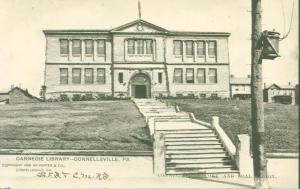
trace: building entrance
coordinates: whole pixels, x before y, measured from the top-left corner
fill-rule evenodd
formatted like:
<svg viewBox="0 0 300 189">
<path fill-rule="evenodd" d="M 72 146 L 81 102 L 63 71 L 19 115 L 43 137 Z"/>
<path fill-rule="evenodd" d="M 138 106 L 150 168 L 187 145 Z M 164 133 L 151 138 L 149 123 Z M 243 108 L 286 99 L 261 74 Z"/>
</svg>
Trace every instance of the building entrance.
<svg viewBox="0 0 300 189">
<path fill-rule="evenodd" d="M 149 98 L 151 97 L 150 84 L 150 80 L 148 76 L 144 74 L 138 73 L 140 74 L 137 74 L 132 78 L 130 82 L 131 90 L 131 96 L 135 98 Z"/>
</svg>

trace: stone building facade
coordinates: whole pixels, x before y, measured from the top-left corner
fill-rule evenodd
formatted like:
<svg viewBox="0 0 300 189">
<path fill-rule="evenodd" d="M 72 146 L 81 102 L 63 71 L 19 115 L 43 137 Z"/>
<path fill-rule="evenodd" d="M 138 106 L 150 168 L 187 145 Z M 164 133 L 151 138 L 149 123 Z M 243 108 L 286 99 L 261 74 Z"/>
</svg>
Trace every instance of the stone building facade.
<svg viewBox="0 0 300 189">
<path fill-rule="evenodd" d="M 70 96 L 77 94 L 110 95 L 116 97 L 121 96 L 125 97 L 146 98 L 150 98 L 160 96 L 183 96 L 190 95 L 202 97 L 218 96 L 227 98 L 230 94 L 229 89 L 229 60 L 228 43 L 229 33 L 221 32 L 194 32 L 170 31 L 150 23 L 141 19 L 140 19 L 110 30 L 44 30 L 46 41 L 46 50 L 45 73 L 46 99 L 66 94 Z"/>
</svg>

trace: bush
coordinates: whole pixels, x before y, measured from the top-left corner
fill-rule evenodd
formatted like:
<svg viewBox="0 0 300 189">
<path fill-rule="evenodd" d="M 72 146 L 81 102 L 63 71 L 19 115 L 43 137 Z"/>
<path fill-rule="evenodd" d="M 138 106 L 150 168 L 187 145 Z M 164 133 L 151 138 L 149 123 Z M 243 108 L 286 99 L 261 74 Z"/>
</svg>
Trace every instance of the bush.
<svg viewBox="0 0 300 189">
<path fill-rule="evenodd" d="M 72 98 L 72 101 L 80 101 L 81 99 L 81 95 L 79 94 L 74 94 Z"/>
<path fill-rule="evenodd" d="M 69 97 L 67 97 L 69 96 L 65 94 L 61 94 L 60 97 L 60 99 L 58 100 L 63 101 L 70 101 Z"/>
<path fill-rule="evenodd" d="M 94 100 L 93 95 L 89 93 L 88 93 L 84 95 L 83 95 L 80 100 L 83 101 L 90 101 Z"/>
</svg>

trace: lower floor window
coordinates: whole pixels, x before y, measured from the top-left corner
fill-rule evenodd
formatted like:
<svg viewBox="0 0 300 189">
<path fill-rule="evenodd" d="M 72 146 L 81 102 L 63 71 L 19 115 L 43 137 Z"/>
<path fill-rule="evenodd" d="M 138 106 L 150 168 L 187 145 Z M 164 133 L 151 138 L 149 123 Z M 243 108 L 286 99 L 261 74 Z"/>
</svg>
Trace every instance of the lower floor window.
<svg viewBox="0 0 300 189">
<path fill-rule="evenodd" d="M 186 83 L 194 83 L 194 69 L 192 68 L 187 68 L 186 71 Z"/>
<path fill-rule="evenodd" d="M 60 84 L 68 84 L 68 68 L 60 68 Z"/>
<path fill-rule="evenodd" d="M 97 68 L 97 83 L 100 84 L 105 84 L 106 80 L 105 73 L 105 68 Z"/>
<path fill-rule="evenodd" d="M 75 84 L 81 84 L 81 69 L 79 68 L 73 68 L 72 71 L 72 83 Z"/>
<path fill-rule="evenodd" d="M 93 84 L 94 81 L 92 80 L 94 80 L 93 73 L 94 70 L 91 68 L 85 68 L 85 79 L 84 77 L 85 84 Z"/>
<path fill-rule="evenodd" d="M 209 83 L 217 83 L 217 69 L 213 68 L 211 68 L 210 70 L 209 68 L 208 75 L 209 79 Z"/>
<path fill-rule="evenodd" d="M 162 82 L 162 72 L 159 72 L 158 75 L 158 83 L 161 84 Z"/>
</svg>

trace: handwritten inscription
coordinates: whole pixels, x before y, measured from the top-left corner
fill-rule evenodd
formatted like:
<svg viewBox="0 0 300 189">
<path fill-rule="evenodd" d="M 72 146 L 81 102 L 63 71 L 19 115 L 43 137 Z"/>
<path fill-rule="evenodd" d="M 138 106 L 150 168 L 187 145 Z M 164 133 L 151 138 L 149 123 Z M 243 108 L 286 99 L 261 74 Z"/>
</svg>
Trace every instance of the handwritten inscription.
<svg viewBox="0 0 300 189">
<path fill-rule="evenodd" d="M 109 180 L 109 174 L 105 172 L 101 172 L 93 174 L 89 174 L 81 172 L 74 172 L 74 173 L 62 171 L 43 170 L 42 170 L 38 172 L 36 176 L 40 178 L 48 178 L 65 179 L 69 178 L 78 179 L 88 179 L 105 180 Z"/>
</svg>

